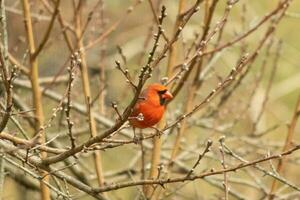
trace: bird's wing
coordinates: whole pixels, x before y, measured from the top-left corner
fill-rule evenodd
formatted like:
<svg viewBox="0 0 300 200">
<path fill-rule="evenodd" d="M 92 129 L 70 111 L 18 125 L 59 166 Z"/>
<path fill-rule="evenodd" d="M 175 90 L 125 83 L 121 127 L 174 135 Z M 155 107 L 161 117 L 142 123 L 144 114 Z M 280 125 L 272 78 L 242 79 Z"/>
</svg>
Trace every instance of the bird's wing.
<svg viewBox="0 0 300 200">
<path fill-rule="evenodd" d="M 148 89 L 144 89 L 146 90 L 143 90 L 139 96 L 139 98 L 137 102 L 138 105 L 138 103 L 142 103 L 142 102 L 147 100 L 147 97 Z"/>
<path fill-rule="evenodd" d="M 131 114 L 135 115 L 140 114 L 136 112 L 139 112 L 141 104 L 142 105 L 145 101 L 146 103 L 147 97 L 147 92 L 148 92 L 146 88 L 145 90 L 143 90 L 139 96 L 139 98 L 136 103 L 133 109 L 133 113 Z"/>
<path fill-rule="evenodd" d="M 148 90 L 146 89 L 144 90 L 143 90 L 139 96 L 139 98 L 136 103 L 134 107 L 133 108 L 133 112 L 132 110 L 131 116 L 137 116 L 135 115 L 139 114 L 139 108 L 141 104 L 142 103 L 146 100 L 147 96 L 147 94 Z M 124 111 L 124 114 L 127 110 L 127 109 Z"/>
</svg>

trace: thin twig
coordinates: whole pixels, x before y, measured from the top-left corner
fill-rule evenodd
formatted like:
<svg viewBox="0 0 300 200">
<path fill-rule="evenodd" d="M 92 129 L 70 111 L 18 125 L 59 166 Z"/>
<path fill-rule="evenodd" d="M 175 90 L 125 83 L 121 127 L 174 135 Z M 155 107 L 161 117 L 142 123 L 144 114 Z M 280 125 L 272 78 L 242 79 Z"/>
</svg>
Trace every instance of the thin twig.
<svg viewBox="0 0 300 200">
<path fill-rule="evenodd" d="M 292 141 L 294 137 L 296 125 L 299 117 L 300 115 L 300 96 L 299 94 L 298 99 L 295 108 L 294 113 L 292 117 L 292 119 L 289 125 L 288 126 L 288 131 L 285 143 L 283 148 L 283 152 L 284 151 L 288 149 L 293 145 Z M 286 159 L 282 158 L 283 159 L 280 159 L 278 164 L 277 167 L 277 173 L 280 174 L 283 170 L 285 167 L 285 165 Z M 275 197 L 274 196 L 273 194 L 276 189 L 277 185 L 277 182 L 275 178 L 272 183 L 271 190 L 269 196 L 269 200 L 271 200 Z"/>
<path fill-rule="evenodd" d="M 162 185 L 170 183 L 182 182 L 187 181 L 192 181 L 198 179 L 202 179 L 205 177 L 221 174 L 225 173 L 226 172 L 235 172 L 240 169 L 247 168 L 245 167 L 253 166 L 259 163 L 265 162 L 274 159 L 278 159 L 284 156 L 290 155 L 291 154 L 300 149 L 300 145 L 296 145 L 298 146 L 292 148 L 287 151 L 277 154 L 263 157 L 246 163 L 242 163 L 232 167 L 228 167 L 227 169 L 223 169 L 215 171 L 205 172 L 201 174 L 193 176 L 186 177 L 186 176 L 176 178 L 172 178 L 155 180 L 144 180 L 133 182 L 128 182 L 116 184 L 107 185 L 107 186 L 100 188 L 96 188 L 95 187 L 94 192 L 101 192 L 114 190 L 128 187 L 132 187 L 138 185 L 154 185 L 152 184 L 158 185 L 156 184 Z"/>
<path fill-rule="evenodd" d="M 225 162 L 224 144 L 225 137 L 226 136 L 224 136 L 219 139 L 220 145 L 221 145 L 219 151 L 220 149 L 222 160 L 221 158 L 221 163 L 224 170 L 228 169 L 227 168 L 227 166 Z M 225 196 L 224 194 L 224 200 L 228 200 L 230 198 L 228 197 L 229 191 L 228 180 L 228 176 L 226 172 L 224 172 L 224 179 L 223 184 Z"/>
</svg>

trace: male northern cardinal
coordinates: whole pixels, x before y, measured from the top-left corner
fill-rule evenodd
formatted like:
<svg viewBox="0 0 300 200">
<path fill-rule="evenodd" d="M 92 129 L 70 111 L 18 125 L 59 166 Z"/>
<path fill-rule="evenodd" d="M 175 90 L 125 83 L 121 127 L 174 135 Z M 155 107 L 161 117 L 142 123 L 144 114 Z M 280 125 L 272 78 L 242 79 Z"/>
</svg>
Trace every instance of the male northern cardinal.
<svg viewBox="0 0 300 200">
<path fill-rule="evenodd" d="M 168 91 L 166 87 L 157 83 L 155 83 L 150 85 L 145 89 L 141 92 L 140 98 L 134 107 L 131 116 L 129 117 L 129 121 L 133 128 L 138 128 L 142 129 L 146 128 L 151 127 L 156 124 L 160 121 L 165 111 L 165 107 L 166 101 L 171 99 L 173 98 L 172 94 Z"/>
</svg>

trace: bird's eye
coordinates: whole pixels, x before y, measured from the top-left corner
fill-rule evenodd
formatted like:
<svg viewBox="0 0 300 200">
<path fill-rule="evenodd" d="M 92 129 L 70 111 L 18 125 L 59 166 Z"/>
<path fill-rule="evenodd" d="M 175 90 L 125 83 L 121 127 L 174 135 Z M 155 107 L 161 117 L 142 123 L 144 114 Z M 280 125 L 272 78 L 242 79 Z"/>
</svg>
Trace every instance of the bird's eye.
<svg viewBox="0 0 300 200">
<path fill-rule="evenodd" d="M 167 92 L 166 88 L 165 90 L 158 91 L 159 94 L 163 94 Z"/>
</svg>

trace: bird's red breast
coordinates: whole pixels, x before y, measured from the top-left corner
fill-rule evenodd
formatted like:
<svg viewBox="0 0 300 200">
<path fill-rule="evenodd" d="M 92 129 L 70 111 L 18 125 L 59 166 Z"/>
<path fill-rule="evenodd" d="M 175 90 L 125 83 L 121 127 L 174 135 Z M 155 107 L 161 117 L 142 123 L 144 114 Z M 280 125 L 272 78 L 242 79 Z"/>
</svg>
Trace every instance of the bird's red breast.
<svg viewBox="0 0 300 200">
<path fill-rule="evenodd" d="M 171 93 L 169 92 L 165 86 L 156 83 L 150 85 L 144 90 L 141 93 L 140 98 L 137 103 L 134 107 L 133 111 L 129 119 L 131 125 L 136 128 L 141 128 L 141 129 L 154 126 L 156 124 L 160 121 L 165 111 L 165 105 L 166 101 L 172 99 L 173 97 Z"/>
</svg>

